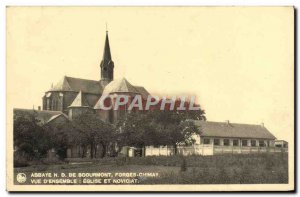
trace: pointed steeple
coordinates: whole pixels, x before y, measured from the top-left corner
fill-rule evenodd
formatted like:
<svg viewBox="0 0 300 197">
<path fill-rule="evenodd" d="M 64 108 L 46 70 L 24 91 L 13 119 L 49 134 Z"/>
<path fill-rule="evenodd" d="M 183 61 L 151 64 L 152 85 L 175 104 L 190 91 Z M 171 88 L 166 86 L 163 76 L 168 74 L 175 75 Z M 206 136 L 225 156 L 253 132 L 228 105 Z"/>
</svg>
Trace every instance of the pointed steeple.
<svg viewBox="0 0 300 197">
<path fill-rule="evenodd" d="M 108 33 L 108 31 L 106 31 L 105 45 L 104 48 L 103 54 L 103 58 L 100 64 L 101 74 L 101 81 L 102 81 L 104 85 L 108 84 L 109 82 L 113 80 L 114 67 L 114 63 L 112 60 L 110 48 Z"/>
<path fill-rule="evenodd" d="M 111 59 L 111 55 L 109 42 L 108 31 L 106 31 L 106 36 L 104 49 L 103 56 L 103 60 L 105 60 L 110 61 Z"/>
</svg>

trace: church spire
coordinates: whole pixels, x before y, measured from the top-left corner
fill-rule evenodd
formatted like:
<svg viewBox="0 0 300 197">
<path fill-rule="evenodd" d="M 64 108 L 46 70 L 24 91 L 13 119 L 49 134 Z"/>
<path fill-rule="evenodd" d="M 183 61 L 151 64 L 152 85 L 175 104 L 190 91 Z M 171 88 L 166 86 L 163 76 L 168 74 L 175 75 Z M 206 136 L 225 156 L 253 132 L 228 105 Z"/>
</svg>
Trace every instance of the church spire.
<svg viewBox="0 0 300 197">
<path fill-rule="evenodd" d="M 106 29 L 106 36 L 104 49 L 103 56 L 103 60 L 106 60 L 110 61 L 111 59 L 111 55 L 109 41 L 108 32 Z"/>
<path fill-rule="evenodd" d="M 111 57 L 110 47 L 108 34 L 107 27 L 106 28 L 106 33 L 105 44 L 103 54 L 103 58 L 100 64 L 101 72 L 101 80 L 104 86 L 105 85 L 109 83 L 109 82 L 113 80 L 114 64 Z"/>
</svg>

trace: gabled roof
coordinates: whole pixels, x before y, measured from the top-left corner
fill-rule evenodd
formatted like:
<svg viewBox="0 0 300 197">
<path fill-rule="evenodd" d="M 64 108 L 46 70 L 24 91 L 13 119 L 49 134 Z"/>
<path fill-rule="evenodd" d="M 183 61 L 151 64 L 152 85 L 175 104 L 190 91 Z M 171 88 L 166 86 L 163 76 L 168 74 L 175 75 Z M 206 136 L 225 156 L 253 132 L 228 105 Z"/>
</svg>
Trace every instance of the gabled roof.
<svg viewBox="0 0 300 197">
<path fill-rule="evenodd" d="M 120 79 L 119 79 L 111 81 L 104 89 L 103 94 L 106 95 L 112 93 L 135 93 L 139 94 L 139 91 L 131 84 L 124 78 Z"/>
<path fill-rule="evenodd" d="M 67 79 L 69 77 L 64 76 L 55 86 L 51 87 L 51 91 L 72 91 L 72 90 Z"/>
<path fill-rule="evenodd" d="M 80 91 L 77 95 L 72 103 L 69 107 L 89 107 L 89 104 L 86 99 L 82 93 L 82 91 Z"/>
<path fill-rule="evenodd" d="M 100 81 L 91 80 L 76 78 L 65 76 L 64 77 L 60 82 L 50 89 L 50 91 L 72 91 L 79 92 L 80 90 L 85 93 L 96 94 L 101 94 L 103 90 L 103 88 L 100 83 Z"/>
<path fill-rule="evenodd" d="M 57 114 L 59 115 L 55 115 L 50 118 L 45 124 L 47 124 L 51 122 L 57 118 L 61 116 L 65 118 L 67 120 L 69 120 L 67 115 L 63 114 Z"/>
<path fill-rule="evenodd" d="M 147 99 L 148 95 L 150 95 L 148 91 L 143 87 L 139 86 L 134 86 L 128 82 L 125 78 L 121 78 L 123 79 L 120 79 L 112 81 L 104 88 L 103 95 L 108 95 L 112 93 L 130 93 L 137 94 L 141 95 L 144 99 Z M 101 101 L 101 97 L 100 97 L 94 106 L 94 109 L 101 109 L 102 102 L 99 101 Z"/>
<path fill-rule="evenodd" d="M 34 115 L 39 122 L 40 125 L 43 125 L 48 123 L 60 116 L 64 116 L 67 120 L 68 118 L 63 112 L 59 111 L 54 111 L 42 110 L 26 109 L 22 109 L 16 108 L 13 110 L 14 114 L 15 115 L 19 115 L 28 118 Z"/>
<path fill-rule="evenodd" d="M 145 100 L 146 98 L 147 100 L 148 95 L 150 95 L 150 94 L 144 87 L 140 86 L 135 86 L 135 87 Z"/>
<path fill-rule="evenodd" d="M 195 124 L 200 127 L 201 131 L 201 132 L 200 136 L 213 137 L 219 137 L 240 138 L 246 138 L 265 139 L 276 139 L 276 137 L 271 133 L 263 126 L 259 125 L 243 124 L 232 123 L 222 122 L 198 121 L 195 121 Z"/>
</svg>

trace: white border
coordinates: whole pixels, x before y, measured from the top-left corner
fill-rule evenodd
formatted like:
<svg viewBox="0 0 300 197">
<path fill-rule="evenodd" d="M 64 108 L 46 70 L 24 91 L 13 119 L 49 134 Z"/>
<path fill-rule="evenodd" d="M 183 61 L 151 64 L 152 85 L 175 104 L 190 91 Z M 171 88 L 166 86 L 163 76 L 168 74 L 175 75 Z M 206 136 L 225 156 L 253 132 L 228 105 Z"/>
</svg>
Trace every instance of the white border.
<svg viewBox="0 0 300 197">
<path fill-rule="evenodd" d="M 69 5 L 76 6 L 106 6 L 110 5 L 127 6 L 156 6 L 154 5 L 161 6 L 165 5 L 174 6 L 178 6 L 182 5 L 187 6 L 230 6 L 234 5 L 235 6 L 265 6 L 270 6 L 297 5 L 297 0 L 285 0 L 287 1 L 279 0 L 274 0 L 270 1 L 264 0 L 225 0 L 227 1 L 221 0 L 174 0 L 170 1 L 166 0 L 145 0 L 141 1 L 137 0 L 105 0 L 100 1 L 96 0 L 74 0 L 70 1 L 66 0 L 53 0 L 49 1 L 43 0 L 4 0 L 4 5 L 24 5 L 22 6 L 28 5 L 37 6 L 41 5 L 54 6 L 60 5 L 71 6 Z"/>
<path fill-rule="evenodd" d="M 300 5 L 299 0 L 274 0 L 270 1 L 266 0 L 229 0 L 225 1 L 217 0 L 204 0 L 200 1 L 192 0 L 174 0 L 170 1 L 164 0 L 129 0 L 125 1 L 119 0 L 72 0 L 50 0 L 46 1 L 40 0 L 2 0 L 0 3 L 0 29 L 1 27 L 0 35 L 0 58 L 1 62 L 0 81 L 1 79 L 0 88 L 0 112 L 0 136 L 2 147 L 0 151 L 2 159 L 0 165 L 0 190 L 1 196 L 7 196 L 10 194 L 6 192 L 6 130 L 6 58 L 6 6 L 76 6 L 144 6 L 216 6 L 295 6 L 298 10 L 297 14 L 299 15 L 299 9 Z M 262 196 L 263 194 L 254 193 L 253 195 Z M 297 81 L 297 90 L 299 93 L 299 85 Z M 297 50 L 296 56 L 299 57 L 299 50 Z M 299 21 L 297 18 L 297 27 L 299 27 Z M 52 195 L 60 196 L 63 194 L 53 194 Z M 299 67 L 297 74 L 299 77 Z M 299 116 L 296 121 L 299 122 Z M 87 194 L 79 194 L 83 196 Z M 108 194 L 100 194 L 104 196 Z M 299 157 L 299 152 L 298 153 L 297 157 Z M 206 193 L 201 195 L 207 195 Z M 298 138 L 299 140 L 299 133 Z"/>
</svg>

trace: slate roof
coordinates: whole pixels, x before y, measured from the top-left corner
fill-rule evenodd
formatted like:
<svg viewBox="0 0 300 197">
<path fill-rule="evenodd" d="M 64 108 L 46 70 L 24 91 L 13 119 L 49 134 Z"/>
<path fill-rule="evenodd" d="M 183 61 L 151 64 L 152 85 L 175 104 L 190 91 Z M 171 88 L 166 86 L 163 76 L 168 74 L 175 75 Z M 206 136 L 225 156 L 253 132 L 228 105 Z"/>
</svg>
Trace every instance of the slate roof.
<svg viewBox="0 0 300 197">
<path fill-rule="evenodd" d="M 135 87 L 145 100 L 146 98 L 147 100 L 148 95 L 150 95 L 150 94 L 144 87 L 140 86 L 135 86 Z"/>
<path fill-rule="evenodd" d="M 128 82 L 127 79 L 123 78 L 121 79 L 119 79 L 111 81 L 104 89 L 103 94 L 108 95 L 106 94 L 115 93 L 135 93 L 139 94 L 140 93 L 137 88 Z"/>
<path fill-rule="evenodd" d="M 128 82 L 127 79 L 123 78 L 122 79 L 118 79 L 111 82 L 104 88 L 103 95 L 107 95 L 113 93 L 131 93 L 138 94 L 142 95 L 142 96 L 145 100 L 150 94 L 144 87 L 140 86 L 135 86 Z M 94 109 L 100 109 L 101 107 L 101 103 L 100 101 L 101 97 L 100 97 L 97 102 L 94 106 Z"/>
<path fill-rule="evenodd" d="M 81 90 L 77 95 L 73 102 L 72 103 L 69 107 L 88 107 L 90 106 L 87 100 L 83 94 Z"/>
<path fill-rule="evenodd" d="M 50 89 L 50 91 L 73 91 L 77 92 L 81 91 L 85 93 L 96 94 L 101 94 L 103 90 L 103 88 L 100 83 L 100 81 L 91 80 L 76 78 L 65 76 L 64 77 L 58 84 L 57 84 Z"/>
<path fill-rule="evenodd" d="M 50 122 L 56 118 L 60 116 L 64 116 L 67 120 L 68 118 L 63 112 L 59 111 L 53 111 L 43 110 L 25 109 L 16 108 L 13 110 L 14 114 L 15 115 L 19 115 L 25 117 L 29 117 L 33 115 L 35 115 L 38 120 L 40 121 L 39 124 L 42 125 L 43 125 Z"/>
<path fill-rule="evenodd" d="M 243 124 L 233 123 L 221 122 L 199 121 L 195 121 L 195 124 L 200 127 L 202 134 L 201 132 L 200 136 L 213 137 L 218 137 L 239 138 L 246 138 L 265 139 L 276 139 L 276 137 L 271 133 L 263 126 L 259 125 Z"/>
<path fill-rule="evenodd" d="M 96 95 L 81 93 L 84 95 L 82 95 L 84 98 L 84 102 L 82 102 L 86 104 L 87 103 L 89 107 L 94 107 L 97 101 L 99 100 L 100 96 L 101 95 L 97 95 L 96 97 Z"/>
<path fill-rule="evenodd" d="M 53 116 L 45 123 L 48 123 L 60 116 L 65 116 L 66 118 L 68 117 L 63 114 L 58 114 Z"/>
</svg>

